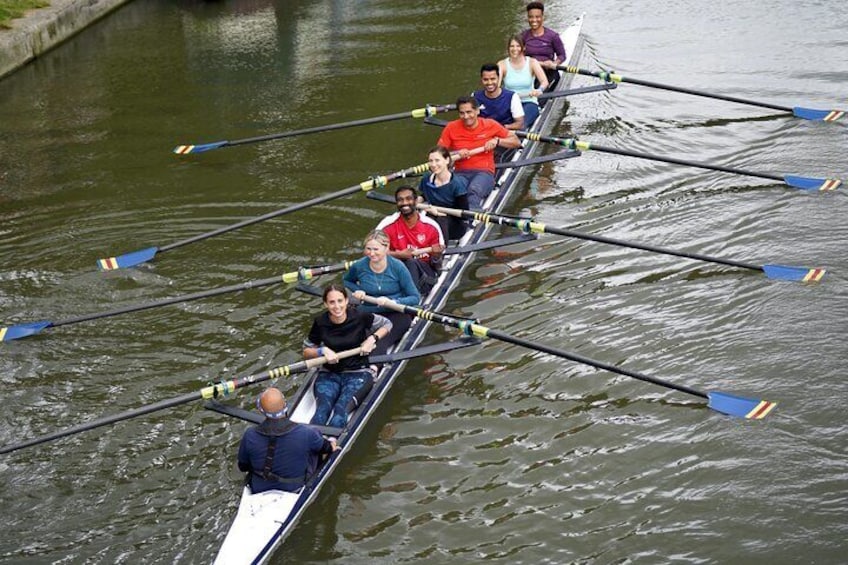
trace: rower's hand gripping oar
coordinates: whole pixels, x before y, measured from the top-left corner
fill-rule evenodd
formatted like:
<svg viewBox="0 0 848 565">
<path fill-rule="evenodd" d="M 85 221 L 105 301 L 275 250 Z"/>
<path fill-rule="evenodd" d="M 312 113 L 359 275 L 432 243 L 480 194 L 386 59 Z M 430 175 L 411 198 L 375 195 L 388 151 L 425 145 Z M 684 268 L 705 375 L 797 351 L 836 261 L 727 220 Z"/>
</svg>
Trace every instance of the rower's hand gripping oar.
<svg viewBox="0 0 848 565">
<path fill-rule="evenodd" d="M 776 265 L 759 265 L 738 261 L 719 258 L 694 253 L 678 251 L 665 248 L 594 235 L 553 227 L 527 219 L 517 219 L 493 214 L 448 208 L 419 203 L 418 208 L 460 218 L 467 218 L 490 224 L 504 225 L 516 228 L 527 234 L 533 233 L 537 234 L 546 233 L 653 252 L 663 254 L 736 267 L 763 272 L 768 278 L 783 280 L 805 282 L 819 282 L 827 271 L 822 268 L 813 268 Z"/>
<path fill-rule="evenodd" d="M 447 315 L 433 312 L 416 307 L 398 304 L 384 297 L 378 298 L 364 296 L 363 301 L 396 311 L 413 315 L 423 319 L 460 329 L 467 335 L 482 338 L 487 337 L 570 360 L 692 395 L 708 400 L 708 407 L 719 412 L 736 417 L 752 419 L 762 419 L 773 410 L 777 403 L 768 401 L 742 397 L 720 392 L 703 392 L 690 387 L 673 383 L 579 355 L 543 344 L 516 337 L 501 331 L 486 327 L 469 320 L 460 320 Z"/>
<path fill-rule="evenodd" d="M 9 326 L 0 328 L 0 341 L 10 341 L 35 335 L 48 328 L 72 324 L 160 307 L 197 300 L 229 293 L 258 288 L 281 283 L 291 284 L 307 281 L 324 274 L 348 270 L 352 262 L 348 261 L 334 265 L 322 266 L 301 269 L 273 277 L 227 286 L 170 298 L 158 301 L 145 303 L 93 314 L 84 315 L 64 320 L 54 321 L 46 320 Z"/>
<path fill-rule="evenodd" d="M 424 118 L 457 109 L 454 103 L 447 105 L 428 105 L 423 108 L 414 109 L 410 111 L 340 123 L 326 125 L 279 133 L 265 135 L 231 141 L 226 140 L 202 144 L 179 145 L 173 149 L 173 153 L 180 155 L 205 152 L 221 148 L 279 139 L 348 128 L 396 120 L 411 118 Z"/>
<path fill-rule="evenodd" d="M 570 73 L 599 78 L 609 83 L 629 83 L 659 89 L 709 98 L 782 111 L 792 114 L 796 117 L 807 120 L 831 122 L 841 119 L 846 113 L 842 110 L 822 110 L 802 107 L 798 106 L 790 107 L 703 91 L 632 78 L 628 78 L 616 73 L 604 71 L 592 71 L 572 66 L 559 66 L 558 69 Z"/>
<path fill-rule="evenodd" d="M 584 151 L 593 150 L 613 154 L 711 170 L 774 180 L 799 189 L 811 191 L 833 191 L 843 183 L 840 179 L 808 177 L 793 175 L 780 175 L 756 172 L 698 162 L 604 146 L 579 140 L 575 138 L 564 138 L 552 136 L 548 136 L 521 130 L 512 130 L 518 137 L 562 146 L 570 150 Z M 438 119 L 430 118 L 424 121 L 431 125 L 445 126 L 448 122 Z"/>
</svg>

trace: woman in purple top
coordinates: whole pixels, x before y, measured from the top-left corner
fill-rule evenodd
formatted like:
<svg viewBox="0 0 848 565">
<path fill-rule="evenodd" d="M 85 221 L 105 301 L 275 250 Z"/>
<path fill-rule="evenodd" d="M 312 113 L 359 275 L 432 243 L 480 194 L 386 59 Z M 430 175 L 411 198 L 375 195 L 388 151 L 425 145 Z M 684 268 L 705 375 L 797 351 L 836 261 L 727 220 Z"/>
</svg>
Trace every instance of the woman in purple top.
<svg viewBox="0 0 848 565">
<path fill-rule="evenodd" d="M 560 77 L 556 67 L 564 62 L 566 58 L 565 48 L 559 35 L 554 31 L 544 27 L 544 6 L 542 2 L 531 2 L 526 6 L 529 29 L 523 32 L 522 36 L 525 46 L 525 54 L 537 60 L 544 70 L 551 88 Z"/>
</svg>

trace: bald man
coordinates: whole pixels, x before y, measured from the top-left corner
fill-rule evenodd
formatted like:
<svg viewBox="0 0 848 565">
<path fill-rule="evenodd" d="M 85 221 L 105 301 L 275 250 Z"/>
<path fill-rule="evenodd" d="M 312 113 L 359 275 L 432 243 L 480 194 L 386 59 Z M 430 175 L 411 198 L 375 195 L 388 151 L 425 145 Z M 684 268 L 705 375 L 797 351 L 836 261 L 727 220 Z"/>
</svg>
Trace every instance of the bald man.
<svg viewBox="0 0 848 565">
<path fill-rule="evenodd" d="M 238 452 L 238 466 L 241 471 L 249 473 L 251 490 L 254 494 L 270 490 L 297 491 L 314 472 L 321 456 L 339 449 L 334 438 L 326 439 L 317 431 L 311 427 L 293 422 L 287 418 L 286 400 L 282 392 L 273 387 L 267 389 L 259 395 L 256 402 L 258 411 L 266 417 L 260 425 L 248 429 L 243 435 Z"/>
</svg>

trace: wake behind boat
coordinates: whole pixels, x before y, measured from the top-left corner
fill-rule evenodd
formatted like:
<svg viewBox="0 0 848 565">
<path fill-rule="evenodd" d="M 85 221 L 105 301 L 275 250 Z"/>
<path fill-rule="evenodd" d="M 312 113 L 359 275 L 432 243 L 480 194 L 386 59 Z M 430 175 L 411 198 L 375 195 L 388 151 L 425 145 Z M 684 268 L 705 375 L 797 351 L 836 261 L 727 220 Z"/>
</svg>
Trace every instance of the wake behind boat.
<svg viewBox="0 0 848 565">
<path fill-rule="evenodd" d="M 324 435 L 336 437 L 341 449 L 331 455 L 297 492 L 269 491 L 253 495 L 248 486 L 244 488 L 236 516 L 215 560 L 218 565 L 265 562 L 288 535 L 306 509 L 314 500 L 346 453 L 352 449 L 355 441 L 405 366 L 405 359 L 384 365 L 372 389 L 352 413 L 345 428 L 317 427 Z M 452 291 L 457 287 L 465 270 L 474 259 L 474 252 L 446 256 L 439 278 L 430 292 L 422 301 L 422 306 L 430 310 L 437 310 L 443 307 Z M 515 194 L 527 168 L 501 168 L 495 188 L 482 205 L 486 212 L 500 213 Z M 312 387 L 317 371 L 312 371 L 289 404 L 292 421 L 305 424 L 310 422 L 315 409 Z M 565 105 L 565 98 L 552 98 L 544 106 L 531 131 L 543 135 L 549 133 L 559 121 Z M 570 25 L 561 35 L 567 54 L 566 65 L 576 65 L 580 54 L 583 16 Z M 411 352 L 423 341 L 430 322 L 417 318 L 396 348 L 396 352 Z M 488 235 L 492 225 L 481 221 L 458 242 L 461 247 L 479 245 Z M 543 144 L 525 139 L 523 146 L 509 157 L 512 163 L 532 159 L 540 153 Z M 209 408 L 233 416 L 256 422 L 262 420 L 260 415 L 212 403 Z M 556 92 L 565 91 L 574 76 L 563 72 L 555 87 Z"/>
</svg>

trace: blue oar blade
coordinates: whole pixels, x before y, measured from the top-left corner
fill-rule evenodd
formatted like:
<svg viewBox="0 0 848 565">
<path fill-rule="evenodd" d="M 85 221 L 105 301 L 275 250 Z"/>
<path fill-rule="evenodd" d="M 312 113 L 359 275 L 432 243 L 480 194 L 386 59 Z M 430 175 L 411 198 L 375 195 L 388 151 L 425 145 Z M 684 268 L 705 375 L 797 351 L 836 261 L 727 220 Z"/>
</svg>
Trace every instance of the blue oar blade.
<svg viewBox="0 0 848 565">
<path fill-rule="evenodd" d="M 839 110 L 822 110 L 800 107 L 793 107 L 793 114 L 797 117 L 804 119 L 816 121 L 824 121 L 828 122 L 840 120 L 845 115 L 845 111 Z"/>
<path fill-rule="evenodd" d="M 775 408 L 776 403 L 770 401 L 741 397 L 725 393 L 717 392 L 708 392 L 708 407 L 719 412 L 732 416 L 749 419 L 763 419 Z"/>
<path fill-rule="evenodd" d="M 48 321 L 41 321 L 37 322 L 28 323 L 5 327 L 0 327 L 0 341 L 10 341 L 26 337 L 40 333 L 45 328 L 52 326 L 52 322 Z"/>
<path fill-rule="evenodd" d="M 101 259 L 98 260 L 98 267 L 103 271 L 107 271 L 132 267 L 152 260 L 158 250 L 158 247 L 152 247 L 132 252 L 119 256 Z"/>
<path fill-rule="evenodd" d="M 826 270 L 822 268 L 814 268 L 798 267 L 779 265 L 763 265 L 762 268 L 768 278 L 791 281 L 810 282 L 819 282 L 825 274 Z"/>
<path fill-rule="evenodd" d="M 785 182 L 790 186 L 804 190 L 815 191 L 813 190 L 829 191 L 834 190 L 842 184 L 842 181 L 838 179 L 820 178 L 796 176 L 790 175 L 784 175 Z"/>
<path fill-rule="evenodd" d="M 181 145 L 174 148 L 173 153 L 182 155 L 192 153 L 197 153 L 204 152 L 220 148 L 230 143 L 226 140 L 217 142 L 195 145 Z"/>
</svg>

